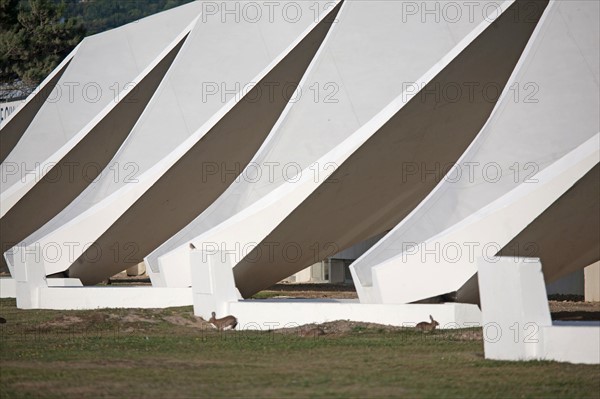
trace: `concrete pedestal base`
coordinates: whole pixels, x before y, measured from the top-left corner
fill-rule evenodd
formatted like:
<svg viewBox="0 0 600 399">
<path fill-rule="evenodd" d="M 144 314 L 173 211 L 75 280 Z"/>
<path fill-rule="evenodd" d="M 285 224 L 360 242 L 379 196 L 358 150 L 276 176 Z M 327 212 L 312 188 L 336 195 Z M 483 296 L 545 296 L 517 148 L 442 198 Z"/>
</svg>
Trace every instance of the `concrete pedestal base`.
<svg viewBox="0 0 600 399">
<path fill-rule="evenodd" d="M 81 310 L 107 308 L 162 308 L 184 306 L 189 306 L 192 302 L 192 293 L 190 288 L 166 288 L 144 287 L 43 287 L 36 289 L 35 293 L 27 292 L 19 292 L 21 287 L 17 287 L 17 306 L 22 309 Z M 23 290 L 28 290 L 24 285 Z"/>
<path fill-rule="evenodd" d="M 481 325 L 481 312 L 476 305 L 455 303 L 451 304 L 362 304 L 357 300 L 312 300 L 300 299 L 278 300 L 241 300 L 235 285 L 231 261 L 227 253 L 221 252 L 210 254 L 192 250 L 190 256 L 194 305 L 194 315 L 208 319 L 214 310 L 218 318 L 233 314 L 238 320 L 238 330 L 266 330 L 339 320 L 348 320 L 398 326 L 412 327 L 422 321 L 428 321 L 431 314 L 440 324 L 439 328 L 447 329 L 454 328 L 467 328 Z"/>
<path fill-rule="evenodd" d="M 362 304 L 355 300 L 317 300 L 295 299 L 274 299 L 272 300 L 249 300 L 230 302 L 228 313 L 234 315 L 238 320 L 239 330 L 266 330 L 280 328 L 289 328 L 314 323 L 322 323 L 339 320 L 348 320 L 359 322 L 373 323 L 403 327 L 413 327 L 420 322 L 429 320 L 429 315 L 433 316 L 440 324 L 438 328 L 445 329 L 467 328 L 481 326 L 481 312 L 476 305 L 455 303 L 441 304 Z"/>
<path fill-rule="evenodd" d="M 587 302 L 600 302 L 600 262 L 595 262 L 594 264 L 587 266 L 584 270 L 584 274 L 585 284 L 584 282 L 585 300 Z"/>
<path fill-rule="evenodd" d="M 17 307 L 21 309 L 37 309 L 76 310 L 106 308 L 160 308 L 180 306 L 188 306 L 192 304 L 192 293 L 191 288 L 161 288 L 149 286 L 135 287 L 108 287 L 104 286 L 84 287 L 79 279 L 73 278 L 46 278 L 41 258 L 31 253 L 18 258 L 15 267 L 15 274 Z"/>
<path fill-rule="evenodd" d="M 484 349 L 486 359 L 507 360 L 553 360 L 574 363 L 600 364 L 600 323 L 552 323 L 548 303 L 541 263 L 538 258 L 496 258 L 493 262 L 482 259 L 478 259 L 478 274 L 484 330 Z"/>
<path fill-rule="evenodd" d="M 12 278 L 8 277 L 4 278 L 0 278 L 0 298 L 16 298 L 16 280 Z"/>
</svg>

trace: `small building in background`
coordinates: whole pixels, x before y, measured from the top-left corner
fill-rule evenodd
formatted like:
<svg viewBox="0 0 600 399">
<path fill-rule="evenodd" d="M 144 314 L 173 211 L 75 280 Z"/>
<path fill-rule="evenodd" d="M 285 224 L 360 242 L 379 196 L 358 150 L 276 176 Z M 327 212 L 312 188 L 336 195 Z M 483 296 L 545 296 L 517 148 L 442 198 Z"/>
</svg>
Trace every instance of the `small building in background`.
<svg viewBox="0 0 600 399">
<path fill-rule="evenodd" d="M 310 283 L 319 283 L 342 284 L 353 285 L 352 278 L 349 268 L 351 264 L 380 240 L 387 232 L 382 234 L 361 242 L 334 255 L 322 261 L 318 262 L 295 274 L 283 280 L 282 283 L 291 283 L 295 284 Z"/>
<path fill-rule="evenodd" d="M 315 283 L 323 283 L 353 285 L 352 277 L 349 268 L 351 264 L 380 240 L 387 232 L 355 245 L 338 253 L 331 257 L 316 263 L 297 273 L 281 281 L 281 283 L 292 284 Z M 596 262 L 584 269 L 573 272 L 556 281 L 546 285 L 548 296 L 559 295 L 567 295 L 581 297 L 585 297 L 585 301 L 592 302 L 600 301 L 600 262 Z"/>
</svg>

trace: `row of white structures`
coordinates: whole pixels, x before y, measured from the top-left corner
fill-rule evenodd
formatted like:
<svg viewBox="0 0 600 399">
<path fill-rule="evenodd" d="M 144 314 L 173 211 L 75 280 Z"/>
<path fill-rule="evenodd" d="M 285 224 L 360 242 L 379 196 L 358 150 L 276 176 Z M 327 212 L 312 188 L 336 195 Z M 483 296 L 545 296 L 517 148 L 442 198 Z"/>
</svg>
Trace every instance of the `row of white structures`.
<svg viewBox="0 0 600 399">
<path fill-rule="evenodd" d="M 228 253 L 233 259 L 235 286 L 245 298 L 335 253 L 386 232 L 383 238 L 352 265 L 351 270 L 361 303 L 398 304 L 443 297 L 466 303 L 478 303 L 477 260 L 506 256 L 539 257 L 547 283 L 600 260 L 599 161 L 599 2 L 591 1 L 530 0 L 441 2 L 317 0 L 296 2 L 221 2 L 197 1 L 83 40 L 16 112 L 3 121 L 0 133 L 1 178 L 0 233 L 4 261 L 23 290 L 56 285 L 94 285 L 144 260 L 155 287 L 190 287 L 190 246 L 207 253 Z M 19 306 L 40 307 L 44 296 L 33 294 Z"/>
</svg>

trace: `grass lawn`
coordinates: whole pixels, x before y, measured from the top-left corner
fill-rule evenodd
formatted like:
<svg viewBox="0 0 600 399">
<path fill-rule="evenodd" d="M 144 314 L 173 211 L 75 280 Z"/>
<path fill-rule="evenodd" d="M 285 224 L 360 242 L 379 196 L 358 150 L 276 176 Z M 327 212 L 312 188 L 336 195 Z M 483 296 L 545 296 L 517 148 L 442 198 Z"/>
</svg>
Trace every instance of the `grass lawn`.
<svg viewBox="0 0 600 399">
<path fill-rule="evenodd" d="M 585 397 L 600 398 L 600 367 L 549 362 L 510 362 L 488 361 L 483 358 L 483 344 L 477 331 L 439 331 L 428 335 L 410 330 L 357 326 L 345 332 L 338 332 L 317 337 L 301 337 L 291 332 L 216 332 L 194 317 L 191 307 L 156 310 L 128 310 L 62 311 L 17 310 L 14 300 L 0 300 L 0 315 L 8 320 L 0 326 L 0 398 L 33 397 L 108 397 L 131 398 L 170 397 L 328 397 L 513 397 Z"/>
</svg>

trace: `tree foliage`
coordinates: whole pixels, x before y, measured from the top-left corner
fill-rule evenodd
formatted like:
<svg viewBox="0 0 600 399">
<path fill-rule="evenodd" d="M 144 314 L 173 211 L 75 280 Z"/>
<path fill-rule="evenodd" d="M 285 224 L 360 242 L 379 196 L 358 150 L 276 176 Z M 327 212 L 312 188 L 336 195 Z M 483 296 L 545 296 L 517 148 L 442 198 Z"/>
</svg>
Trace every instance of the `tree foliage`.
<svg viewBox="0 0 600 399">
<path fill-rule="evenodd" d="M 82 39 L 85 35 L 85 29 L 80 19 L 72 18 L 64 18 L 65 4 L 46 0 L 30 0 L 26 1 L 10 0 L 0 0 L 0 81 L 4 83 L 19 81 L 26 85 L 34 87 L 54 69 L 61 61 Z"/>
<path fill-rule="evenodd" d="M 67 4 L 67 16 L 80 16 L 89 34 L 93 34 L 108 30 L 139 19 L 192 1 L 192 0 L 89 0 L 84 2 L 78 1 L 72 1 Z"/>
<path fill-rule="evenodd" d="M 120 26 L 152 14 L 172 8 L 191 1 L 190 0 L 15 0 L 0 0 L 0 85 L 3 89 L 9 86 L 34 88 L 56 67 L 83 38 L 86 33 L 90 35 Z"/>
</svg>

